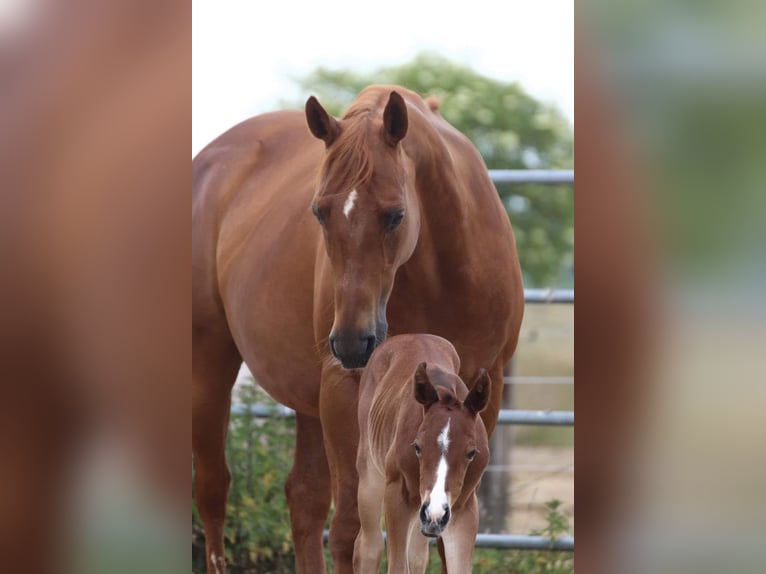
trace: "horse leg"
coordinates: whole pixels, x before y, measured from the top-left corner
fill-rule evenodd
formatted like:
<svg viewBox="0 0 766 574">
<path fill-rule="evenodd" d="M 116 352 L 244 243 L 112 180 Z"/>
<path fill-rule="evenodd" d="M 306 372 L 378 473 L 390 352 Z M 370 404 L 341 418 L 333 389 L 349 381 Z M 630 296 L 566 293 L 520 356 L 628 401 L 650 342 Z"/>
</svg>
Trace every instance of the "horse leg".
<svg viewBox="0 0 766 574">
<path fill-rule="evenodd" d="M 323 529 L 329 510 L 331 499 L 331 481 L 324 448 L 321 423 L 318 419 L 297 413 L 296 444 L 294 463 L 285 485 L 285 491 L 290 511 L 290 519 L 296 557 L 296 572 L 300 574 L 313 573 L 324 574 L 326 570 L 323 549 Z"/>
<path fill-rule="evenodd" d="M 410 521 L 409 532 L 408 554 L 407 559 L 410 573 L 415 574 L 423 574 L 426 570 L 429 560 L 429 539 L 421 533 L 421 527 L 419 518 L 415 517 Z"/>
<path fill-rule="evenodd" d="M 489 401 L 487 407 L 480 415 L 485 425 L 488 437 L 491 437 L 497 422 L 498 417 L 502 404 L 502 398 L 505 385 L 503 376 L 504 366 L 499 363 L 489 369 L 489 374 L 491 382 L 491 389 Z"/>
<path fill-rule="evenodd" d="M 378 574 L 384 548 L 384 543 L 380 524 L 385 488 L 385 478 L 378 473 L 376 469 L 370 467 L 364 454 L 360 452 L 359 461 L 359 470 L 358 505 L 360 521 L 360 530 L 355 542 L 354 553 L 354 573 L 359 574 Z"/>
<path fill-rule="evenodd" d="M 456 514 L 442 535 L 444 543 L 447 572 L 454 573 L 471 572 L 472 556 L 479 524 L 479 515 L 477 498 L 475 492 L 463 508 Z"/>
<path fill-rule="evenodd" d="M 192 438 L 192 446 L 195 474 L 194 483 L 196 503 L 204 526 L 206 545 L 206 561 L 208 574 L 225 574 L 225 561 L 223 533 L 230 478 L 230 472 L 225 459 L 225 444 L 230 408 L 231 390 L 241 363 L 239 355 L 233 344 L 226 344 L 199 336 L 193 338 Z"/>
<path fill-rule="evenodd" d="M 356 462 L 359 432 L 357 407 L 358 399 L 358 376 L 331 366 L 323 370 L 320 392 L 320 413 L 328 462 L 332 479 L 332 488 L 335 508 L 330 527 L 329 547 L 333 560 L 333 574 L 351 574 L 353 570 L 353 559 L 354 543 L 360 527 L 357 502 L 358 475 L 356 468 Z"/>
<path fill-rule="evenodd" d="M 444 541 L 442 537 L 439 537 L 437 544 L 437 548 L 441 563 L 441 574 L 447 574 L 447 566 L 444 545 Z"/>
<path fill-rule="evenodd" d="M 388 569 L 388 574 L 400 574 L 408 571 L 408 559 L 407 552 L 410 524 L 413 519 L 412 513 L 403 499 L 402 494 L 403 485 L 401 479 L 391 481 L 386 483 L 384 503 L 387 539 L 386 543 L 387 547 Z"/>
</svg>

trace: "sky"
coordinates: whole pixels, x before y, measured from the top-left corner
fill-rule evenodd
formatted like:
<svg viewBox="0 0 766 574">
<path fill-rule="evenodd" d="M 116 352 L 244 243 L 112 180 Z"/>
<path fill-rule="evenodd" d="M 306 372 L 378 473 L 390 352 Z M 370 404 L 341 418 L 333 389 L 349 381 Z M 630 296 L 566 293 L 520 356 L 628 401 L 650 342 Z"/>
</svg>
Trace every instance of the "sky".
<svg viewBox="0 0 766 574">
<path fill-rule="evenodd" d="M 457 3 L 410 0 L 387 0 L 366 6 L 361 0 L 326 0 L 306 3 L 287 0 L 193 0 L 193 107 L 192 148 L 193 155 L 222 132 L 253 115 L 279 108 L 280 99 L 302 100 L 311 94 L 301 92 L 290 79 L 303 76 L 319 66 L 366 71 L 406 63 L 420 51 L 431 50 L 490 77 L 509 82 L 518 81 L 532 96 L 557 106 L 574 125 L 573 0 L 473 0 Z"/>
</svg>

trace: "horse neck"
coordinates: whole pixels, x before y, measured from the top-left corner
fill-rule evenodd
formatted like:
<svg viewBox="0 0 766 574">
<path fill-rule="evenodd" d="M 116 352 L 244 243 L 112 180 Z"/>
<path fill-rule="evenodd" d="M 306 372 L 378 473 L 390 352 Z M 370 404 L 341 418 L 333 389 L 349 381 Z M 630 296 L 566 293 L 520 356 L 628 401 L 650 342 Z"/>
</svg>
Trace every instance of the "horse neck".
<svg viewBox="0 0 766 574">
<path fill-rule="evenodd" d="M 418 150 L 408 155 L 414 164 L 415 176 L 415 192 L 419 199 L 421 228 L 418 246 L 413 256 L 423 255 L 450 268 L 455 261 L 465 260 L 471 247 L 471 242 L 464 239 L 470 232 L 471 198 L 461 190 L 451 155 L 446 146 L 432 127 L 427 126 L 420 138 L 412 142 L 412 148 Z"/>
</svg>

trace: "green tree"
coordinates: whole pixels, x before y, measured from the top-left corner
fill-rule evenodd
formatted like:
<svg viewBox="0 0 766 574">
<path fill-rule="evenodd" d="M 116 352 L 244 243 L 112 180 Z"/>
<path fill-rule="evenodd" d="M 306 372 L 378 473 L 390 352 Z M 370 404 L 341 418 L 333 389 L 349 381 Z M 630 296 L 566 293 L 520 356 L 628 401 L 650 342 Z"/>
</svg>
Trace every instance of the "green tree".
<svg viewBox="0 0 766 574">
<path fill-rule="evenodd" d="M 471 139 L 490 169 L 528 169 L 535 168 L 568 169 L 573 166 L 573 134 L 570 124 L 555 107 L 537 100 L 525 92 L 518 83 L 507 83 L 481 75 L 467 67 L 452 62 L 436 54 L 422 53 L 405 65 L 384 68 L 371 73 L 364 73 L 320 67 L 306 77 L 296 80 L 302 89 L 317 96 L 329 112 L 339 116 L 363 88 L 374 83 L 399 84 L 424 96 L 433 95 L 441 102 L 440 112 L 444 118 Z M 514 225 L 525 283 L 529 287 L 570 286 L 573 258 L 573 190 L 567 185 L 552 186 L 496 184 L 498 191 Z M 304 102 L 290 102 L 285 105 L 297 106 Z"/>
</svg>

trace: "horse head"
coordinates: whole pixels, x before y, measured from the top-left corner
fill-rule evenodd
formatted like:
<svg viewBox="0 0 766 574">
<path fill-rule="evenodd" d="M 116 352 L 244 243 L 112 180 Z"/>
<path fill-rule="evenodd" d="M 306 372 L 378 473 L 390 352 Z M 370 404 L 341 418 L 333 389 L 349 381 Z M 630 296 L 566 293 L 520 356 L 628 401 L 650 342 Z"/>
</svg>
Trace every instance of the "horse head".
<svg viewBox="0 0 766 574">
<path fill-rule="evenodd" d="M 490 379 L 485 369 L 479 369 L 474 378 L 469 392 L 464 401 L 460 401 L 449 389 L 456 386 L 440 384 L 444 379 L 458 376 L 433 367 L 427 372 L 426 363 L 421 363 L 414 373 L 414 397 L 424 408 L 423 418 L 412 445 L 419 462 L 420 476 L 420 516 L 422 534 L 431 537 L 438 537 L 448 525 L 453 507 L 463 494 L 473 493 L 489 460 L 487 433 L 479 414 L 487 406 L 490 392 Z"/>
<path fill-rule="evenodd" d="M 391 91 L 385 106 L 354 106 L 339 120 L 329 115 L 313 96 L 306 102 L 306 117 L 311 133 L 325 142 L 326 154 L 320 171 L 318 187 L 312 203 L 312 209 L 322 228 L 325 248 L 331 265 L 334 294 L 334 321 L 329 335 L 330 349 L 345 368 L 363 368 L 376 346 L 386 339 L 387 332 L 386 307 L 397 269 L 410 258 L 416 246 L 420 225 L 419 208 L 414 188 L 414 169 L 400 143 L 408 131 L 407 104 L 397 92 Z"/>
</svg>

